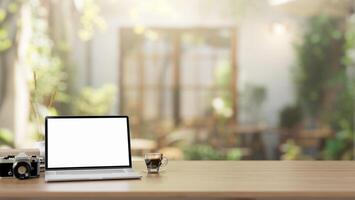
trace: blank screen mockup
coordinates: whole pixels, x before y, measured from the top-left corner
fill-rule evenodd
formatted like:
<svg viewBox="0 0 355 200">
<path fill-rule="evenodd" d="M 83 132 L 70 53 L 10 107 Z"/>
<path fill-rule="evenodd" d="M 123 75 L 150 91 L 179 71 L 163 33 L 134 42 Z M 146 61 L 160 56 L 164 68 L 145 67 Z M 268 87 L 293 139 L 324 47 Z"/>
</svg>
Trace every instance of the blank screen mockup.
<svg viewBox="0 0 355 200">
<path fill-rule="evenodd" d="M 118 118 L 47 118 L 47 156 L 48 168 L 64 168 L 87 167 L 100 167 L 129 166 L 130 162 L 128 130 L 128 119 L 124 117 Z"/>
</svg>

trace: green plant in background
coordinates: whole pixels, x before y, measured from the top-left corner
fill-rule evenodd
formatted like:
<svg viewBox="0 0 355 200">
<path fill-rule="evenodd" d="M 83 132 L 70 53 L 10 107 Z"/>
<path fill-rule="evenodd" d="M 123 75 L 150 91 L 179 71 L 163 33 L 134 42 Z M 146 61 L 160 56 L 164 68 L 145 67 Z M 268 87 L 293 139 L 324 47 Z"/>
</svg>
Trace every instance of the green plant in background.
<svg viewBox="0 0 355 200">
<path fill-rule="evenodd" d="M 83 89 L 77 97 L 74 97 L 73 104 L 73 113 L 77 115 L 103 115 L 108 114 L 111 112 L 115 98 L 116 90 L 115 86 L 111 85 L 106 85 L 98 89 L 94 89 L 89 87 Z"/>
<path fill-rule="evenodd" d="M 287 133 L 289 138 L 290 135 L 291 137 L 290 133 L 293 134 L 300 128 L 301 128 L 302 120 L 303 120 L 303 116 L 301 108 L 297 105 L 290 105 L 292 106 L 287 106 L 283 108 L 279 114 L 279 127 L 282 128 L 282 134 Z M 299 160 L 304 158 L 303 152 L 301 146 L 297 145 L 295 141 L 293 139 L 289 139 L 284 143 L 282 144 L 280 149 L 281 151 L 281 159 L 284 160 Z"/>
<path fill-rule="evenodd" d="M 351 159 L 352 152 L 354 129 L 353 125 L 354 117 L 354 91 L 349 86 L 351 81 L 347 73 L 350 67 L 346 52 L 349 47 L 354 48 L 354 35 L 345 32 L 345 19 L 321 15 L 310 18 L 308 22 L 308 28 L 303 36 L 303 41 L 296 46 L 298 64 L 294 72 L 298 99 L 297 104 L 302 112 L 303 119 L 306 124 L 306 128 L 319 128 L 323 126 L 329 127 L 335 132 L 335 136 L 327 140 L 322 154 L 324 159 Z M 294 109 L 292 115 L 297 118 L 297 113 Z M 290 123 L 284 122 L 284 126 Z M 285 111 L 290 112 L 291 110 Z"/>
<path fill-rule="evenodd" d="M 190 160 L 222 160 L 223 158 L 223 156 L 217 151 L 210 146 L 208 145 L 196 144 L 198 145 L 192 145 L 184 149 L 184 153 L 185 159 Z"/>
<path fill-rule="evenodd" d="M 30 103 L 31 107 L 29 119 L 33 134 L 36 140 L 43 140 L 44 136 L 44 118 L 48 115 L 56 115 L 57 113 L 55 106 L 55 101 L 65 101 L 67 97 L 65 93 L 66 85 L 65 83 L 66 75 L 62 68 L 62 64 L 60 58 L 53 53 L 53 42 L 50 38 L 48 32 L 49 32 L 47 18 L 47 10 L 41 3 L 39 0 L 32 0 L 28 2 L 30 10 L 31 16 L 30 20 L 32 24 L 30 28 L 32 33 L 27 46 L 25 64 L 32 72 L 33 76 L 29 81 Z"/>
<path fill-rule="evenodd" d="M 12 33 L 14 29 L 15 28 L 12 27 L 16 25 L 8 22 L 12 20 L 13 17 L 17 15 L 20 7 L 23 2 L 23 0 L 2 0 L 2 4 L 0 10 L 0 53 L 1 53 L 13 47 L 15 40 L 17 34 Z"/>
<path fill-rule="evenodd" d="M 345 34 L 345 45 L 344 47 L 346 54 L 343 58 L 343 62 L 346 66 L 346 70 L 344 70 L 344 81 L 346 81 L 346 85 L 345 92 L 339 95 L 337 99 L 337 107 L 331 116 L 334 122 L 336 122 L 334 125 L 337 129 L 335 136 L 327 141 L 325 148 L 323 152 L 323 157 L 326 159 L 343 159 L 350 160 L 354 158 L 353 151 L 355 147 L 354 145 L 355 129 L 355 27 L 354 14 L 350 19 L 347 24 L 347 28 Z"/>
<path fill-rule="evenodd" d="M 299 160 L 304 159 L 304 156 L 303 156 L 301 147 L 300 147 L 296 144 L 294 140 L 290 139 L 286 141 L 286 143 L 281 145 L 281 150 L 282 154 L 281 159 L 284 160 Z"/>
<path fill-rule="evenodd" d="M 5 129 L 0 129 L 0 147 L 14 147 L 14 136 L 9 130 Z"/>
<path fill-rule="evenodd" d="M 241 150 L 242 149 L 237 148 L 233 148 L 227 152 L 226 156 L 226 160 L 241 160 L 243 155 L 243 154 Z"/>
<path fill-rule="evenodd" d="M 331 17 L 325 15 L 321 15 L 310 18 L 307 24 L 307 29 L 303 35 L 302 42 L 296 45 L 296 49 L 298 64 L 294 71 L 294 80 L 296 85 L 298 101 L 308 121 L 308 125 L 311 127 L 318 127 L 329 122 L 329 114 L 335 110 L 336 100 L 334 97 L 343 92 L 342 90 L 346 84 L 344 83 L 345 77 L 344 78 L 345 65 L 341 62 L 344 54 L 344 19 Z"/>
<path fill-rule="evenodd" d="M 29 2 L 31 13 L 31 28 L 32 34 L 28 41 L 28 47 L 27 47 L 25 63 L 30 69 L 33 75 L 30 79 L 30 93 L 32 102 L 49 106 L 54 95 L 57 100 L 65 100 L 66 96 L 63 92 L 66 88 L 65 80 L 67 74 L 63 71 L 61 59 L 52 51 L 54 44 L 49 35 L 49 29 L 47 19 L 47 11 L 39 0 L 31 0 Z"/>
<path fill-rule="evenodd" d="M 17 55 L 18 39 L 19 31 L 21 27 L 17 24 L 21 16 L 19 11 L 19 7 L 23 4 L 23 0 L 2 0 L 0 4 L 0 110 L 3 105 L 6 93 L 7 93 L 10 76 L 9 76 L 14 69 L 14 66 L 16 62 Z"/>
<path fill-rule="evenodd" d="M 31 12 L 31 29 L 32 35 L 28 42 L 26 63 L 31 69 L 33 73 L 33 77 L 29 83 L 31 103 L 30 123 L 36 140 L 43 140 L 44 126 L 44 117 L 48 115 L 57 115 L 67 107 L 74 107 L 74 110 L 66 114 L 73 114 L 94 115 L 107 114 L 111 108 L 113 103 L 114 90 L 112 87 L 106 86 L 99 90 L 89 88 L 85 88 L 80 92 L 79 96 L 69 95 L 68 85 L 70 68 L 69 66 L 73 65 L 68 57 L 69 47 L 65 37 L 57 39 L 56 34 L 50 34 L 52 28 L 56 31 L 61 25 L 64 30 L 67 26 L 59 22 L 57 24 L 48 24 L 50 23 L 48 10 L 41 0 L 32 0 L 28 2 Z M 80 21 L 79 38 L 85 41 L 90 40 L 94 33 L 96 27 L 103 28 L 106 24 L 99 15 L 100 10 L 94 0 L 83 0 L 78 2 L 83 4 L 81 10 Z"/>
<path fill-rule="evenodd" d="M 232 95 L 230 91 L 230 86 L 232 78 L 232 68 L 230 63 L 229 60 L 223 59 L 218 62 L 215 73 L 215 79 L 217 87 L 223 90 L 220 90 L 216 97 L 212 100 L 212 105 L 216 114 L 220 117 L 220 121 L 225 121 L 223 120 L 228 119 L 233 116 L 233 110 L 232 108 L 233 104 L 232 99 Z"/>
<path fill-rule="evenodd" d="M 184 158 L 188 160 L 240 160 L 242 157 L 242 151 L 238 148 L 234 148 L 230 149 L 226 152 L 222 152 L 215 149 L 209 145 L 199 144 L 195 144 L 197 145 L 190 145 L 186 147 L 183 148 L 184 152 Z"/>
<path fill-rule="evenodd" d="M 323 158 L 329 160 L 338 160 L 336 159 L 345 160 L 352 160 L 353 156 L 353 146 L 354 132 L 352 128 L 351 129 L 351 124 L 347 124 L 344 120 L 343 128 L 335 134 L 334 138 L 329 139 L 326 141 L 325 148 L 323 152 Z"/>
<path fill-rule="evenodd" d="M 30 74 L 28 82 L 30 101 L 29 127 L 28 131 L 37 140 L 43 140 L 44 136 L 44 117 L 48 115 L 57 115 L 64 111 L 63 107 L 73 104 L 71 100 L 75 99 L 77 105 L 79 100 L 86 100 L 86 104 L 79 108 L 76 112 L 94 114 L 107 113 L 112 106 L 113 98 L 112 90 L 107 87 L 98 91 L 85 88 L 80 97 L 70 97 L 68 94 L 68 81 L 72 74 L 68 66 L 74 65 L 69 58 L 70 47 L 69 42 L 70 37 L 66 37 L 72 32 L 64 32 L 69 27 L 75 27 L 75 25 L 69 26 L 61 20 L 52 20 L 59 16 L 58 13 L 63 14 L 63 10 L 67 9 L 66 5 L 83 4 L 78 16 L 80 19 L 80 27 L 77 28 L 79 38 L 84 41 L 91 40 L 96 28 L 105 29 L 105 22 L 100 15 L 100 9 L 94 0 L 81 0 L 69 2 L 50 0 L 46 1 L 38 0 L 2 0 L 0 6 L 0 44 L 1 66 L 0 75 L 5 78 L 0 79 L 3 82 L 6 80 L 6 69 L 3 69 L 4 66 L 12 66 L 16 59 L 16 56 L 12 57 L 6 55 L 9 49 L 17 47 L 16 43 L 20 42 L 24 44 L 25 57 L 20 59 L 27 68 Z M 24 15 L 19 15 L 18 19 L 14 17 L 24 8 L 26 11 Z M 21 28 L 25 34 L 17 35 L 17 28 Z M 4 138 L 6 139 L 9 132 L 3 131 Z M 3 96 L 0 94 L 0 108 L 2 100 Z M 4 94 L 4 89 L 0 87 L 0 92 Z M 22 38 L 17 36 L 27 35 Z M 13 52 L 17 53 L 17 48 Z M 11 58 L 11 62 L 6 60 Z M 51 13 L 47 12 L 50 8 Z M 0 86 L 5 87 L 4 83 Z M 69 87 L 74 88 L 72 84 Z"/>
<path fill-rule="evenodd" d="M 82 8 L 82 13 L 80 19 L 80 26 L 81 26 L 78 32 L 78 35 L 81 40 L 86 41 L 90 40 L 93 36 L 95 31 L 95 28 L 98 28 L 100 30 L 105 30 L 106 28 L 106 23 L 104 19 L 100 16 L 100 7 L 96 4 L 94 0 L 80 0 Z"/>
<path fill-rule="evenodd" d="M 331 115 L 330 119 L 331 119 L 333 129 L 335 133 L 334 137 L 330 138 L 326 141 L 325 147 L 323 153 L 323 158 L 326 159 L 337 160 L 335 159 L 348 160 L 352 160 L 354 156 L 353 153 L 355 132 L 354 129 L 354 116 L 355 112 L 354 107 L 354 99 L 350 93 L 350 91 L 344 91 L 344 93 L 339 95 L 337 99 L 337 104 L 334 111 Z"/>
<path fill-rule="evenodd" d="M 262 118 L 262 107 L 267 97 L 267 92 L 266 87 L 258 85 L 250 83 L 246 84 L 244 89 L 241 94 L 241 109 L 247 114 L 248 120 L 247 118 L 248 123 L 256 124 L 260 123 L 263 119 Z"/>
<path fill-rule="evenodd" d="M 301 123 L 303 118 L 302 116 L 302 112 L 301 108 L 297 105 L 293 105 L 291 106 L 287 106 L 282 109 L 279 116 L 279 126 L 282 128 L 290 129 L 294 128 Z"/>
</svg>

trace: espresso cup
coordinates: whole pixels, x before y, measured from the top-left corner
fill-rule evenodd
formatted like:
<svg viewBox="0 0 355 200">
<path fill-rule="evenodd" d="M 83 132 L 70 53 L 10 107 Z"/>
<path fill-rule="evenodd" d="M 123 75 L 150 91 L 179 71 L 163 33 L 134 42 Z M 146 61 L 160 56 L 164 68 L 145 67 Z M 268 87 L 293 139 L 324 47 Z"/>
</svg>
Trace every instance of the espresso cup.
<svg viewBox="0 0 355 200">
<path fill-rule="evenodd" d="M 150 173 L 160 173 L 158 172 L 162 169 L 160 168 L 166 167 L 168 163 L 168 159 L 165 157 L 164 157 L 162 153 L 146 153 L 144 159 L 145 157 L 146 168 L 147 166 L 147 172 Z"/>
</svg>

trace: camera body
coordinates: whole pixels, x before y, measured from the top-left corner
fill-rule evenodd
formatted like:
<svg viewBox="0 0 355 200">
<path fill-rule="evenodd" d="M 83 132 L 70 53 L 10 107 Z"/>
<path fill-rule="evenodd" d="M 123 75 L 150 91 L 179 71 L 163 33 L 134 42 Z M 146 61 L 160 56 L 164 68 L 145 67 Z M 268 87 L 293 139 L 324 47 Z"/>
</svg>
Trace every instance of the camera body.
<svg viewBox="0 0 355 200">
<path fill-rule="evenodd" d="M 19 179 L 27 179 L 33 177 L 39 177 L 40 175 L 40 161 L 38 157 L 36 156 L 28 156 L 23 153 L 21 153 L 15 156 L 8 156 L 1 158 L 0 159 L 0 177 L 12 177 L 14 176 Z"/>
</svg>

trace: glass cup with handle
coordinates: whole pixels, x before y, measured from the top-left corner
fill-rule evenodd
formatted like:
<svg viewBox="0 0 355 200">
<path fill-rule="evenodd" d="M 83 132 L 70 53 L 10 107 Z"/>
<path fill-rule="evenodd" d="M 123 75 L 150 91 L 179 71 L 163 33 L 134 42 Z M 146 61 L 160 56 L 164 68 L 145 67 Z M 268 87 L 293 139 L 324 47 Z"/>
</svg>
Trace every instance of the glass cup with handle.
<svg viewBox="0 0 355 200">
<path fill-rule="evenodd" d="M 150 173 L 159 173 L 160 170 L 161 172 L 161 168 L 166 167 L 168 163 L 168 159 L 161 153 L 146 153 L 144 159 L 145 159 L 145 163 L 147 168 L 147 172 Z"/>
</svg>

